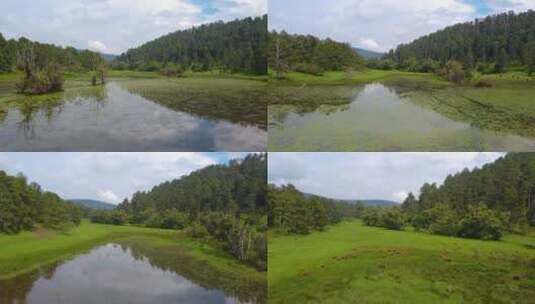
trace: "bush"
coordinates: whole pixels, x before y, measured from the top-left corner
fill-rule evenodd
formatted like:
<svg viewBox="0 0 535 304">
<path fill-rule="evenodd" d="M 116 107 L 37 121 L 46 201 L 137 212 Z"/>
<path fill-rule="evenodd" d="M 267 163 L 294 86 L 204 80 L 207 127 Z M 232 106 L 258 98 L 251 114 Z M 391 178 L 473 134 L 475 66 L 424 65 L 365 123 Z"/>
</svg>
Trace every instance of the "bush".
<svg viewBox="0 0 535 304">
<path fill-rule="evenodd" d="M 487 240 L 500 240 L 504 226 L 502 219 L 498 213 L 490 209 L 485 204 L 481 203 L 480 204 L 469 206 L 466 215 L 459 221 L 459 227 L 458 236 L 467 238 L 471 238 Z"/>
<path fill-rule="evenodd" d="M 362 220 L 366 226 L 379 226 L 381 219 L 380 212 L 379 208 L 366 208 L 362 216 Z"/>
<path fill-rule="evenodd" d="M 430 232 L 437 234 L 451 236 L 457 236 L 459 229 L 458 224 L 459 220 L 456 214 L 450 207 L 445 204 L 438 204 L 438 205 L 428 210 L 424 211 L 424 216 L 428 218 L 430 222 L 429 228 L 428 228 Z"/>
<path fill-rule="evenodd" d="M 459 62 L 454 60 L 450 60 L 443 68 L 438 70 L 438 74 L 442 77 L 453 83 L 458 84 L 462 84 L 464 81 L 466 77 L 465 71 L 463 69 L 463 65 Z"/>
<path fill-rule="evenodd" d="M 380 226 L 388 229 L 395 230 L 402 230 L 405 223 L 404 217 L 402 213 L 400 208 L 394 207 L 392 207 L 384 210 L 381 215 Z"/>
<path fill-rule="evenodd" d="M 493 87 L 492 83 L 489 82 L 484 80 L 481 80 L 477 82 L 474 86 L 477 88 L 488 88 Z"/>
<path fill-rule="evenodd" d="M 184 71 L 180 66 L 176 65 L 167 65 L 166 67 L 160 70 L 161 74 L 162 74 L 167 77 L 183 77 L 184 75 Z"/>
<path fill-rule="evenodd" d="M 294 71 L 302 73 L 307 74 L 318 76 L 320 76 L 324 74 L 324 69 L 317 65 L 312 63 L 297 63 L 293 68 Z"/>
<path fill-rule="evenodd" d="M 18 83 L 16 85 L 18 93 L 31 94 L 42 94 L 52 92 L 57 92 L 62 90 L 64 81 L 60 72 L 52 69 L 46 70 L 40 70 L 33 72 Z"/>
<path fill-rule="evenodd" d="M 193 222 L 186 230 L 186 235 L 192 238 L 205 238 L 210 235 L 209 234 L 206 228 L 202 224 L 198 222 Z"/>
</svg>

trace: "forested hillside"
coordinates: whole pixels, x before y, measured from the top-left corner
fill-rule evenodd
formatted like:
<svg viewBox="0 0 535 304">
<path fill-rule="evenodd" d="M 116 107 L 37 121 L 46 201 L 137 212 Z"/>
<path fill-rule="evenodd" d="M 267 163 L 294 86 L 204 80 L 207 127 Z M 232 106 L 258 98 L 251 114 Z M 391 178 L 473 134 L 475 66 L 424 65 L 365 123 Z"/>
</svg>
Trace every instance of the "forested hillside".
<svg viewBox="0 0 535 304">
<path fill-rule="evenodd" d="M 280 76 L 288 71 L 296 71 L 311 74 L 320 75 L 327 70 L 338 71 L 354 68 L 361 66 L 363 62 L 362 58 L 358 55 L 350 45 L 346 43 L 340 43 L 327 38 L 323 40 L 310 35 L 294 35 L 283 32 L 273 31 L 269 33 L 269 48 L 268 57 L 269 67 L 277 72 Z"/>
<path fill-rule="evenodd" d="M 447 177 L 442 185 L 430 184 L 423 184 L 419 198 L 410 193 L 401 208 L 417 228 L 429 229 L 437 233 L 479 238 L 499 238 L 501 231 L 506 230 L 520 232 L 524 231 L 528 223 L 535 224 L 535 156 L 530 153 L 513 153 L 501 158 L 495 162 L 473 170 L 466 169 L 459 173 Z"/>
<path fill-rule="evenodd" d="M 14 176 L 7 175 L 4 171 L 0 171 L 0 232 L 7 233 L 17 233 L 23 230 L 31 230 L 40 225 L 47 228 L 65 230 L 80 224 L 82 217 L 82 209 L 72 203 L 62 200 L 57 194 L 45 191 L 36 183 L 28 183 L 27 179 L 21 174 Z"/>
<path fill-rule="evenodd" d="M 298 190 L 292 185 L 278 187 L 270 184 L 267 191 L 269 208 L 268 215 L 268 220 L 269 226 L 283 233 L 291 233 L 306 234 L 314 230 L 324 230 L 328 225 L 335 224 L 346 218 L 357 218 L 365 208 L 363 203 L 347 203 L 316 196 L 306 195 Z"/>
<path fill-rule="evenodd" d="M 32 64 L 37 68 L 42 69 L 55 67 L 70 71 L 77 71 L 92 70 L 96 67 L 105 63 L 100 54 L 86 50 L 78 50 L 72 47 L 65 48 L 49 44 L 34 42 L 25 38 L 6 40 L 0 32 L 0 73 L 11 72 L 22 68 L 24 58 L 30 51 L 33 60 Z"/>
<path fill-rule="evenodd" d="M 512 12 L 491 16 L 471 22 L 454 25 L 432 34 L 420 38 L 409 44 L 402 44 L 388 54 L 387 58 L 395 61 L 399 65 L 406 68 L 415 64 L 414 60 L 421 61 L 428 60 L 427 65 L 439 64 L 444 65 L 451 60 L 459 61 L 468 70 L 479 66 L 479 70 L 484 70 L 487 63 L 496 64 L 495 72 L 503 72 L 512 64 L 522 65 L 535 68 L 535 11 L 531 10 L 523 13 L 516 14 Z"/>
<path fill-rule="evenodd" d="M 185 229 L 190 236 L 197 238 L 211 237 L 221 242 L 230 253 L 240 260 L 253 264 L 260 269 L 265 269 L 267 264 L 266 250 L 267 246 L 265 231 L 267 224 L 265 213 L 267 208 L 266 195 L 266 187 L 267 171 L 265 154 L 251 154 L 243 159 L 233 160 L 227 165 L 213 165 L 192 173 L 182 178 L 160 184 L 149 191 L 135 193 L 130 201 L 126 200 L 113 211 L 97 211 L 92 216 L 92 222 L 108 223 L 120 225 L 128 222 L 145 226 L 172 229 Z"/>
<path fill-rule="evenodd" d="M 233 72 L 242 72 L 260 74 L 266 74 L 267 26 L 267 15 L 260 17 L 237 20 L 230 22 L 219 22 L 203 25 L 186 30 L 174 32 L 129 50 L 118 58 L 119 67 L 151 71 L 160 69 L 169 64 L 178 65 L 185 69 L 200 71 L 215 69 L 229 70 Z"/>
</svg>

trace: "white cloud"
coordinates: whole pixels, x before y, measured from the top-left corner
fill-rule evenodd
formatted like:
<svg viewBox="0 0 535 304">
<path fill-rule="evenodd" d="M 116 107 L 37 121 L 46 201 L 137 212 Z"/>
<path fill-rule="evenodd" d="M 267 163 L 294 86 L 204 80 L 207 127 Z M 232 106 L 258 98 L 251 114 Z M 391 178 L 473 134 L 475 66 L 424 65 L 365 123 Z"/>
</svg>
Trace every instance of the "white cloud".
<svg viewBox="0 0 535 304">
<path fill-rule="evenodd" d="M 112 191 L 110 190 L 106 190 L 102 191 L 99 191 L 98 193 L 98 197 L 102 200 L 106 202 L 112 203 L 116 204 L 120 202 L 121 199 Z"/>
<path fill-rule="evenodd" d="M 504 154 L 501 153 L 268 153 L 268 163 L 269 181 L 278 185 L 291 183 L 303 191 L 334 198 L 349 199 L 387 199 L 401 202 L 410 191 L 417 194 L 421 186 L 426 182 L 442 183 L 446 176 L 461 171 L 464 167 L 472 168 L 493 161 Z"/>
<path fill-rule="evenodd" d="M 495 13 L 499 12 L 510 11 L 517 11 L 515 12 L 525 11 L 529 9 L 535 9 L 535 0 L 487 0 L 487 4 Z"/>
<path fill-rule="evenodd" d="M 88 44 L 88 48 L 93 51 L 101 52 L 102 53 L 106 53 L 110 51 L 102 42 L 98 41 L 89 41 Z"/>
<path fill-rule="evenodd" d="M 361 39 L 360 42 L 360 46 L 366 49 L 374 51 L 381 51 L 381 49 L 378 44 L 378 43 L 373 40 L 374 39 L 370 39 L 366 38 L 368 39 Z"/>
</svg>

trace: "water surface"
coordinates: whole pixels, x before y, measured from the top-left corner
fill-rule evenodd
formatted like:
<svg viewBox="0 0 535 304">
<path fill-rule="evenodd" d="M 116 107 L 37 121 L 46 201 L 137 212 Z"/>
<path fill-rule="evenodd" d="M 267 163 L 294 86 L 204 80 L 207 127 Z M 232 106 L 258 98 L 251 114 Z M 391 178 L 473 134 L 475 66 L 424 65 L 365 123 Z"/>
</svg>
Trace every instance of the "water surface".
<svg viewBox="0 0 535 304">
<path fill-rule="evenodd" d="M 422 107 L 411 101 L 410 97 L 404 97 L 397 93 L 396 89 L 377 83 L 361 86 L 350 104 L 342 105 L 323 105 L 312 109 L 297 105 L 269 105 L 269 151 L 276 151 L 531 151 L 535 150 L 535 139 L 482 129 L 468 123 L 453 120 L 430 109 Z"/>
<path fill-rule="evenodd" d="M 215 99 L 201 100 L 197 94 L 181 96 L 180 86 L 162 85 L 166 90 L 164 94 L 139 94 L 128 85 L 128 81 L 112 81 L 103 88 L 70 89 L 65 92 L 47 97 L 32 97 L 15 102 L 7 108 L 7 112 L 0 113 L 0 150 L 7 151 L 262 151 L 266 149 L 267 135 L 264 124 L 258 117 L 265 119 L 265 107 L 249 100 L 236 105 L 232 102 L 221 102 Z M 159 87 L 154 85 L 163 80 L 146 80 L 154 92 L 158 93 Z M 158 99 L 159 95 L 165 97 L 165 101 Z M 249 105 L 246 109 L 242 104 Z"/>
<path fill-rule="evenodd" d="M 82 304 L 105 303 L 110 304 L 121 303 L 151 303 L 155 304 L 164 303 L 255 303 L 254 293 L 248 298 L 242 294 L 240 298 L 232 294 L 232 291 L 224 290 L 214 286 L 210 286 L 209 279 L 197 282 L 168 267 L 163 266 L 154 256 L 147 257 L 135 248 L 116 244 L 108 244 L 96 248 L 69 261 L 47 267 L 37 272 L 20 276 L 10 280 L 0 282 L 0 303 L 25 303 L 32 304 L 47 303 L 67 304 L 78 303 Z M 203 275 L 210 276 L 209 272 Z"/>
</svg>

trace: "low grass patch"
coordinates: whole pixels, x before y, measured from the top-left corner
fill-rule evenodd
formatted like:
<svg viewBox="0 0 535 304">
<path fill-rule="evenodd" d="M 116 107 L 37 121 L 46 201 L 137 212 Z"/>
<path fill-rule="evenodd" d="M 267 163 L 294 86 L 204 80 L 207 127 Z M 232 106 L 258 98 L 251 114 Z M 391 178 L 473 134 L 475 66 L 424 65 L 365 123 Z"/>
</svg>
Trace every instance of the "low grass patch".
<svg viewBox="0 0 535 304">
<path fill-rule="evenodd" d="M 366 227 L 359 221 L 341 223 L 324 232 L 317 232 L 304 236 L 282 236 L 271 233 L 269 237 L 269 251 L 268 278 L 270 303 L 529 303 L 535 296 L 535 251 L 531 246 L 535 245 L 535 233 L 525 236 L 511 235 L 505 236 L 502 241 L 483 241 L 446 237 L 411 231 L 392 231 L 374 227 Z"/>
</svg>

